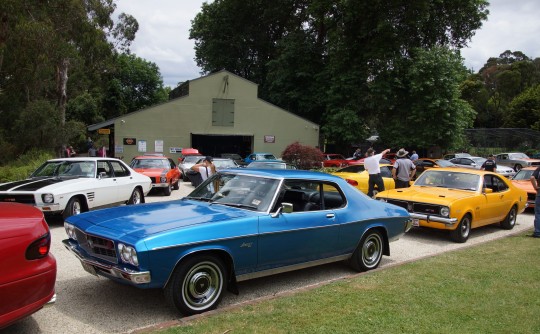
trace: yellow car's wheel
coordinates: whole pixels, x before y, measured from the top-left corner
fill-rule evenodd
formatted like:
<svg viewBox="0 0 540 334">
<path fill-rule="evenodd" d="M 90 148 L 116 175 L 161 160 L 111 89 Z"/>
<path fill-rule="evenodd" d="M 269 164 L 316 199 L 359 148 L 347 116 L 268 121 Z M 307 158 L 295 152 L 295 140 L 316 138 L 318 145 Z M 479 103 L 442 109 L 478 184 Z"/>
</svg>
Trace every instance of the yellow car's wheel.
<svg viewBox="0 0 540 334">
<path fill-rule="evenodd" d="M 461 220 L 458 226 L 455 230 L 451 231 L 451 239 L 456 242 L 461 243 L 462 243 L 466 242 L 469 236 L 471 228 L 472 219 L 470 215 L 471 214 L 466 214 Z"/>
<path fill-rule="evenodd" d="M 510 209 L 510 210 L 505 219 L 501 222 L 500 226 L 504 229 L 508 230 L 513 229 L 516 223 L 517 217 L 517 209 L 515 205 Z"/>
</svg>

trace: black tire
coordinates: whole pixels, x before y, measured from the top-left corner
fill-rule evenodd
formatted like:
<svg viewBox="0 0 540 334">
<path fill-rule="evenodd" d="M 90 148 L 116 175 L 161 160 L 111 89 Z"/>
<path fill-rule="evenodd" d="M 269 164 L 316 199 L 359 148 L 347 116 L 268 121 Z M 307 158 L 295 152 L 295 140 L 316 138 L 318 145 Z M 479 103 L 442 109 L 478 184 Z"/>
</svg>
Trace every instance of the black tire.
<svg viewBox="0 0 540 334">
<path fill-rule="evenodd" d="M 182 179 L 184 182 L 188 182 L 189 180 L 189 179 L 186 173 L 184 173 L 186 172 L 182 173 Z"/>
<path fill-rule="evenodd" d="M 505 218 L 500 224 L 501 228 L 506 229 L 504 230 L 509 230 L 513 229 L 516 223 L 517 217 L 517 207 L 514 205 L 510 210 L 506 217 Z"/>
<path fill-rule="evenodd" d="M 144 202 L 143 195 L 140 189 L 139 188 L 135 188 L 132 193 L 128 201 L 127 202 L 128 205 L 139 204 Z"/>
<path fill-rule="evenodd" d="M 227 281 L 227 273 L 224 264 L 220 259 L 213 256 L 205 255 L 197 255 L 184 261 L 177 266 L 171 278 L 164 291 L 167 302 L 185 315 L 189 315 L 196 314 L 208 311 L 217 307 L 226 289 Z"/>
<path fill-rule="evenodd" d="M 168 184 L 167 187 L 163 188 L 163 192 L 165 196 L 170 196 L 172 191 L 172 187 L 171 184 Z"/>
<path fill-rule="evenodd" d="M 371 230 L 366 232 L 359 245 L 353 254 L 350 260 L 350 264 L 352 268 L 358 271 L 366 271 L 377 268 L 381 261 L 384 251 L 385 244 L 382 236 L 380 232 L 376 230 Z"/>
<path fill-rule="evenodd" d="M 520 171 L 522 169 L 522 165 L 520 164 L 516 164 L 514 167 L 514 169 L 516 173 Z"/>
<path fill-rule="evenodd" d="M 175 190 L 179 190 L 179 180 L 178 180 L 173 184 L 172 189 Z"/>
<path fill-rule="evenodd" d="M 470 234 L 471 229 L 472 219 L 470 215 L 466 214 L 461 220 L 459 224 L 455 230 L 451 231 L 450 236 L 453 241 L 458 243 L 462 243 L 466 242 Z"/>
<path fill-rule="evenodd" d="M 73 197 L 68 202 L 63 212 L 63 218 L 65 219 L 71 216 L 81 214 L 79 213 L 83 212 L 81 202 L 79 198 Z"/>
</svg>

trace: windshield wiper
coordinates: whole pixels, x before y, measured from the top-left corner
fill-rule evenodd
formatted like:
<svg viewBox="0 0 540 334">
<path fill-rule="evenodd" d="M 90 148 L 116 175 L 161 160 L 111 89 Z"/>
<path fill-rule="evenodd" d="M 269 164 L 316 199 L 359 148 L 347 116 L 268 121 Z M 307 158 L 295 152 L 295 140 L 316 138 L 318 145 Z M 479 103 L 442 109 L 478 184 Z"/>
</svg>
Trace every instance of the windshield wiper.
<svg viewBox="0 0 540 334">
<path fill-rule="evenodd" d="M 211 198 L 205 197 L 194 197 L 188 196 L 184 198 L 186 199 L 190 199 L 203 201 L 210 202 L 211 200 Z"/>
<path fill-rule="evenodd" d="M 214 201 L 210 204 L 220 204 L 228 206 L 230 206 L 238 208 L 247 208 L 255 210 L 259 209 L 258 208 L 258 207 L 254 205 L 244 204 L 239 203 L 235 203 L 221 202 Z"/>
</svg>

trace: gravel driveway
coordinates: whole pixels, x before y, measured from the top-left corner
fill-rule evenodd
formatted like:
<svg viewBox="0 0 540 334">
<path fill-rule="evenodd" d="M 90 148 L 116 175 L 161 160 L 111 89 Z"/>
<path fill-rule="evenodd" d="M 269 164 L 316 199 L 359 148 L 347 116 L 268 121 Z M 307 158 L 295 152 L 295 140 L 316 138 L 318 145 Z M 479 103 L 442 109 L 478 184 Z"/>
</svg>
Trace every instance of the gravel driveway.
<svg viewBox="0 0 540 334">
<path fill-rule="evenodd" d="M 56 257 L 58 265 L 58 272 L 56 284 L 57 300 L 54 306 L 41 310 L 30 317 L 6 329 L 1 333 L 121 333 L 132 332 L 138 329 L 178 320 L 181 316 L 167 306 L 161 290 L 144 290 L 122 285 L 104 278 L 97 278 L 85 272 L 77 259 L 62 246 L 61 240 L 66 238 L 62 221 L 50 222 L 53 243 L 52 252 Z M 529 210 L 519 216 L 515 228 L 510 231 L 503 230 L 495 225 L 473 230 L 468 241 L 464 244 L 457 244 L 450 241 L 445 233 L 427 230 L 412 230 L 401 239 L 390 244 L 391 256 L 382 258 L 381 269 L 390 266 L 443 252 L 466 247 L 532 229 L 534 214 Z M 218 309 L 260 298 L 265 298 L 296 289 L 357 274 L 341 262 L 239 283 L 240 294 L 236 296 L 230 293 L 226 293 Z M 173 191 L 169 198 L 155 193 L 147 197 L 147 202 L 153 202 L 181 198 L 192 190 L 193 186 L 181 182 L 179 190 Z"/>
</svg>

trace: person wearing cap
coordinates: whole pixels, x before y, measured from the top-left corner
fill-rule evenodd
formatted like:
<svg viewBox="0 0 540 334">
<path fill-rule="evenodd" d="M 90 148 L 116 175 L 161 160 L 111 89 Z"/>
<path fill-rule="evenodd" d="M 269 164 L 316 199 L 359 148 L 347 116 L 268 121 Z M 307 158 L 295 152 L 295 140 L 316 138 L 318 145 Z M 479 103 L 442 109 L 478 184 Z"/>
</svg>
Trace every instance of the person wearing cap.
<svg viewBox="0 0 540 334">
<path fill-rule="evenodd" d="M 496 172 L 496 168 L 497 166 L 493 154 L 489 154 L 488 158 L 487 159 L 482 165 L 480 169 L 483 170 L 492 172 Z"/>
<path fill-rule="evenodd" d="M 368 184 L 368 191 L 367 195 L 370 197 L 373 197 L 373 193 L 376 185 L 379 192 L 385 190 L 384 183 L 383 179 L 380 173 L 380 161 L 383 155 L 389 152 L 391 149 L 387 149 L 378 154 L 374 155 L 375 151 L 373 148 L 369 148 L 366 153 L 366 157 L 364 161 L 364 168 L 368 171 L 369 175 Z"/>
<path fill-rule="evenodd" d="M 191 168 L 193 170 L 200 173 L 202 180 L 203 181 L 204 181 L 211 176 L 216 173 L 216 169 L 214 164 L 212 162 L 212 157 L 208 156 L 206 156 L 202 162 L 198 164 L 193 165 Z"/>
<path fill-rule="evenodd" d="M 408 153 L 403 147 L 396 154 L 397 158 L 393 166 L 392 173 L 395 183 L 395 188 L 406 188 L 410 186 L 410 182 L 416 170 L 416 167 L 412 161 L 407 157 Z"/>
</svg>

